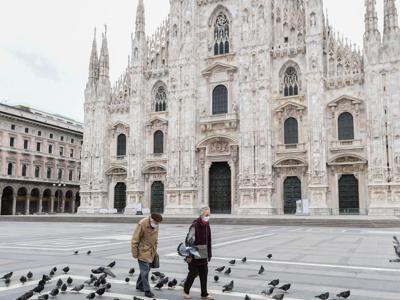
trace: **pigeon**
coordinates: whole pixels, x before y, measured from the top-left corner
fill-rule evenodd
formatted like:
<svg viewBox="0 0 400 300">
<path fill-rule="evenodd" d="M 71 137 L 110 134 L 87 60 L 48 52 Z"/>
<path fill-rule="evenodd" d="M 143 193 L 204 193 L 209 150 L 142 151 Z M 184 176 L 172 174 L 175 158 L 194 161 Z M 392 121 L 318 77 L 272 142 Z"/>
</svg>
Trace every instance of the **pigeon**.
<svg viewBox="0 0 400 300">
<path fill-rule="evenodd" d="M 97 277 L 93 275 L 94 276 L 89 277 L 91 278 L 87 280 L 83 283 L 89 285 L 90 285 L 97 280 Z"/>
<path fill-rule="evenodd" d="M 64 283 L 61 287 L 61 293 L 65 293 L 67 290 L 67 284 Z"/>
<path fill-rule="evenodd" d="M 28 279 L 29 280 L 31 280 L 33 277 L 33 273 L 29 271 L 26 276 Z"/>
<path fill-rule="evenodd" d="M 217 275 L 214 276 L 214 281 L 217 282 L 219 281 L 219 276 Z"/>
<path fill-rule="evenodd" d="M 128 273 L 129 273 L 130 277 L 131 275 L 132 277 L 135 272 L 135 269 L 133 268 L 131 268 Z"/>
<path fill-rule="evenodd" d="M 223 273 L 226 275 L 230 275 L 231 273 L 231 268 L 229 268 Z"/>
<path fill-rule="evenodd" d="M 233 260 L 229 261 L 229 264 L 234 265 L 235 265 L 236 261 L 234 258 Z"/>
<path fill-rule="evenodd" d="M 336 295 L 337 297 L 346 299 L 349 298 L 351 293 L 349 289 L 348 291 L 344 291 Z"/>
<path fill-rule="evenodd" d="M 55 297 L 59 294 L 59 292 L 58 288 L 56 288 L 52 290 L 49 294 L 50 296 Z"/>
<path fill-rule="evenodd" d="M 63 283 L 62 279 L 59 279 L 56 284 L 57 288 L 60 288 L 61 287 Z"/>
<path fill-rule="evenodd" d="M 244 300 L 251 300 L 251 299 L 246 293 Z"/>
<path fill-rule="evenodd" d="M 279 287 L 279 289 L 285 291 L 283 292 L 287 292 L 291 287 L 291 284 L 284 284 L 286 285 L 281 285 L 283 286 Z"/>
<path fill-rule="evenodd" d="M 38 284 L 40 285 L 38 285 L 33 289 L 31 290 L 35 293 L 41 293 L 44 289 L 44 285 Z"/>
<path fill-rule="evenodd" d="M 151 273 L 153 274 L 153 275 L 160 278 L 164 278 L 165 276 L 166 275 L 160 272 L 156 271 Z"/>
<path fill-rule="evenodd" d="M 326 293 L 321 294 L 317 296 L 314 297 L 320 299 L 322 300 L 326 300 L 329 299 L 330 294 L 328 293 L 330 292 L 326 292 Z"/>
<path fill-rule="evenodd" d="M 67 274 L 70 270 L 71 269 L 67 266 L 62 269 L 65 274 Z"/>
<path fill-rule="evenodd" d="M 91 253 L 91 250 L 90 250 L 86 252 L 87 255 L 91 255 L 92 251 Z"/>
<path fill-rule="evenodd" d="M 282 300 L 283 299 L 285 295 L 283 294 L 277 294 L 273 296 L 272 295 L 272 299 L 278 300 Z"/>
<path fill-rule="evenodd" d="M 261 294 L 266 295 L 264 296 L 268 296 L 272 295 L 273 292 L 275 288 L 273 287 L 271 287 L 267 289 L 262 291 Z"/>
<path fill-rule="evenodd" d="M 10 272 L 6 274 L 1 277 L 0 280 L 10 279 L 12 277 L 13 273 L 14 272 Z"/>
<path fill-rule="evenodd" d="M 10 285 L 11 281 L 11 280 L 12 279 L 9 278 L 5 279 L 5 285 L 8 286 Z"/>
<path fill-rule="evenodd" d="M 156 282 L 157 280 L 157 278 L 153 275 L 152 274 L 151 279 L 152 282 Z"/>
<path fill-rule="evenodd" d="M 82 283 L 81 285 L 75 286 L 75 287 L 71 289 L 71 291 L 79 293 L 84 287 L 84 286 Z"/>
<path fill-rule="evenodd" d="M 96 289 L 96 294 L 99 294 L 97 295 L 102 296 L 105 292 L 106 289 L 104 288 L 105 287 L 101 288 L 97 290 Z"/>
<path fill-rule="evenodd" d="M 106 290 L 110 290 L 112 286 L 111 283 L 106 283 L 106 285 L 104 286 Z"/>
<path fill-rule="evenodd" d="M 241 261 L 244 263 L 246 263 L 247 259 L 247 257 L 243 257 Z"/>
<path fill-rule="evenodd" d="M 223 286 L 223 288 L 222 292 L 229 292 L 233 290 L 234 285 L 234 281 L 233 280 L 228 284 Z"/>
<path fill-rule="evenodd" d="M 57 272 L 57 267 L 53 267 L 52 270 L 54 273 Z"/>
<path fill-rule="evenodd" d="M 163 289 L 162 288 L 164 285 L 163 281 L 158 282 L 155 286 L 155 288 L 159 289 Z"/>
<path fill-rule="evenodd" d="M 125 280 L 126 283 L 129 283 L 130 282 L 130 278 L 128 277 L 126 277 Z"/>
<path fill-rule="evenodd" d="M 49 277 L 53 277 L 55 275 L 55 271 L 51 270 L 49 274 Z"/>
<path fill-rule="evenodd" d="M 174 288 L 177 284 L 177 282 L 175 278 L 174 280 L 170 281 L 169 281 L 167 285 L 169 286 L 167 287 L 171 289 Z"/>
<path fill-rule="evenodd" d="M 220 273 L 225 269 L 225 266 L 221 266 L 223 267 L 219 267 L 214 270 Z"/>
<path fill-rule="evenodd" d="M 76 249 L 73 253 L 75 254 L 73 255 L 78 255 L 79 251 L 77 250 Z"/>
<path fill-rule="evenodd" d="M 275 286 L 279 285 L 280 282 L 279 279 L 275 279 L 273 280 L 269 283 L 267 284 L 270 286 L 272 286 L 277 287 Z"/>
<path fill-rule="evenodd" d="M 164 285 L 168 283 L 169 279 L 170 278 L 166 277 L 161 280 L 161 281 Z"/>
<path fill-rule="evenodd" d="M 269 259 L 271 259 L 273 257 L 272 254 L 268 254 L 267 257 Z"/>
<path fill-rule="evenodd" d="M 19 280 L 22 284 L 25 284 L 27 282 L 27 278 L 25 276 L 21 276 Z"/>
<path fill-rule="evenodd" d="M 117 276 L 110 270 L 111 269 L 105 268 L 103 270 L 104 274 L 108 275 L 114 278 Z"/>
<path fill-rule="evenodd" d="M 261 266 L 258 272 L 258 276 L 259 275 L 263 274 L 265 270 L 263 266 Z"/>
<path fill-rule="evenodd" d="M 179 284 L 180 287 L 184 287 L 186 280 L 187 279 L 183 279 Z"/>
<path fill-rule="evenodd" d="M 107 265 L 107 267 L 112 268 L 116 265 L 116 262 L 114 261 L 112 262 L 111 263 Z"/>
<path fill-rule="evenodd" d="M 49 295 L 47 294 L 45 294 L 40 296 L 39 295 L 38 300 L 48 300 L 49 299 Z"/>
<path fill-rule="evenodd" d="M 92 293 L 88 294 L 86 298 L 91 300 L 95 298 L 96 296 L 96 294 L 95 293 Z"/>
</svg>

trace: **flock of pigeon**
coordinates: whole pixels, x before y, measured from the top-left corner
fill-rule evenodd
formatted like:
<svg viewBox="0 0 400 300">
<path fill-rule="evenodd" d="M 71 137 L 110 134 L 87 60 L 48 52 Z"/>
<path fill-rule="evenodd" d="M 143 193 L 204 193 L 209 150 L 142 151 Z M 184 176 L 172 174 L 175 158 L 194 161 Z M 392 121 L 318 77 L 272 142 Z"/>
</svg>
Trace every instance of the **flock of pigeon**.
<svg viewBox="0 0 400 300">
<path fill-rule="evenodd" d="M 74 281 L 72 277 L 68 277 L 65 282 L 59 278 L 49 292 L 43 293 L 47 285 L 51 284 L 53 278 L 56 274 L 57 268 L 53 267 L 48 274 L 43 274 L 35 287 L 17 298 L 16 300 L 30 300 L 37 294 L 37 300 L 47 300 L 52 298 L 56 298 L 58 294 L 75 293 L 79 294 L 85 287 L 93 289 L 86 297 L 89 300 L 100 297 L 111 289 L 111 283 L 107 282 L 108 276 L 114 278 L 117 276 L 111 270 L 117 263 L 114 261 L 106 266 L 102 266 L 92 269 L 89 279 L 80 284 L 72 286 Z M 260 293 L 275 300 L 283 300 L 285 296 L 291 288 L 291 283 L 280 285 L 280 279 L 274 279 L 267 284 L 267 288 Z M 176 278 L 170 279 L 163 273 L 156 271 L 152 273 L 151 280 L 154 285 L 154 288 L 160 290 L 165 286 L 169 289 L 173 289 L 179 284 Z M 235 259 L 229 261 L 229 267 L 222 266 L 215 269 L 216 273 L 231 276 L 233 266 L 237 263 Z M 395 235 L 393 238 L 393 244 L 397 258 L 389 261 L 391 262 L 400 262 L 400 241 Z M 0 280 L 4 281 L 5 285 L 9 287 L 14 272 L 10 272 L 0 277 Z M 19 282 L 23 285 L 27 282 L 33 280 L 33 273 L 29 271 L 27 274 L 20 277 Z M 234 288 L 234 279 L 222 286 L 222 292 L 231 292 Z M 331 300 L 348 299 L 351 294 L 350 290 L 346 290 L 336 295 L 337 299 Z M 329 291 L 314 297 L 323 300 L 328 300 L 330 296 Z M 128 276 L 125 278 L 125 282 L 129 284 L 130 278 L 135 274 L 135 269 L 131 268 L 128 272 Z M 63 275 L 67 275 L 70 271 L 70 267 L 66 266 L 62 268 Z M 258 275 L 262 275 L 265 271 L 265 267 L 261 265 L 258 271 Z M 219 281 L 219 275 L 215 274 L 214 279 L 215 283 Z M 247 262 L 247 258 L 243 257 L 241 261 L 243 264 Z M 132 300 L 144 300 L 144 299 L 134 296 Z M 272 254 L 267 254 L 267 260 L 272 259 Z M 181 280 L 179 286 L 183 287 L 185 280 Z M 244 300 L 251 300 L 250 296 L 246 295 Z M 85 254 L 90 255 L 92 251 L 88 250 Z M 78 255 L 80 251 L 74 251 L 74 255 Z M 120 300 L 116 298 L 113 300 Z"/>
</svg>

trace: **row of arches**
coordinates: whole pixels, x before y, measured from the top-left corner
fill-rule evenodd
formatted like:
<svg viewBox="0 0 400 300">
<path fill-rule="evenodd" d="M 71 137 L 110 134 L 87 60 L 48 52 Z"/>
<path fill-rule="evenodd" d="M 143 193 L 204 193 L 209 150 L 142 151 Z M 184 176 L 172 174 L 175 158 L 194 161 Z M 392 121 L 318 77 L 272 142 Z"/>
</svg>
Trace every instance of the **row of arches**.
<svg viewBox="0 0 400 300">
<path fill-rule="evenodd" d="M 53 191 L 50 189 L 45 189 L 42 194 L 38 188 L 34 188 L 29 192 L 26 187 L 21 187 L 17 189 L 11 186 L 7 186 L 2 190 L 1 203 L 1 215 L 19 215 L 43 213 L 76 213 L 80 203 L 80 198 L 79 193 L 75 193 L 71 190 L 64 191 L 60 190 Z"/>
</svg>

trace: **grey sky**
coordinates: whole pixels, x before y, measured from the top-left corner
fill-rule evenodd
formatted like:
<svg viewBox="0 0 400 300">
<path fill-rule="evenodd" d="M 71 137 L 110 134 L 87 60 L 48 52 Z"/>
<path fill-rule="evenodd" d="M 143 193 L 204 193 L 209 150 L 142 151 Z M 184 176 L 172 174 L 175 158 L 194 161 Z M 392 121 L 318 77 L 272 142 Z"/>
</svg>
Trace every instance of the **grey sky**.
<svg viewBox="0 0 400 300">
<path fill-rule="evenodd" d="M 130 35 L 134 28 L 137 0 L 1 0 L 0 21 L 0 100 L 9 104 L 24 104 L 50 112 L 62 114 L 83 121 L 83 93 L 86 82 L 91 43 L 93 36 L 93 27 L 98 27 L 98 39 L 104 23 L 108 25 L 108 32 L 110 56 L 111 78 L 113 82 L 126 66 L 130 49 Z M 364 0 L 324 0 L 325 6 L 328 10 L 330 23 L 346 37 L 361 46 L 364 27 Z M 169 0 L 145 0 L 147 34 L 151 34 L 166 17 L 169 10 Z M 380 23 L 382 23 L 383 0 L 377 0 Z"/>
</svg>

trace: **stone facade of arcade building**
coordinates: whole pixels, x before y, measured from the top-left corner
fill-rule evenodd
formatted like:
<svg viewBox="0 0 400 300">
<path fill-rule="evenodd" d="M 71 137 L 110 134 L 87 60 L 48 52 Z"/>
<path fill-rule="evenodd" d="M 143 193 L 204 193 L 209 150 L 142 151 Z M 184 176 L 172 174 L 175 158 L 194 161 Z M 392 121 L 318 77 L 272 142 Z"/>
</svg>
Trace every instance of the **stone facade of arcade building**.
<svg viewBox="0 0 400 300">
<path fill-rule="evenodd" d="M 111 86 L 109 75 L 109 59 L 106 30 L 102 35 L 101 49 L 98 56 L 96 38 L 93 43 L 86 91 L 80 213 L 117 212 L 134 213 L 140 205 L 146 210 L 175 214 L 192 214 L 200 205 L 209 204 L 214 213 L 249 214 L 264 215 L 294 213 L 296 199 L 309 199 L 310 213 L 316 215 L 339 214 L 355 214 L 388 215 L 400 213 L 400 37 L 395 0 L 384 0 L 384 28 L 378 28 L 376 0 L 365 0 L 365 22 L 364 42 L 362 50 L 336 32 L 325 15 L 322 0 L 170 0 L 170 14 L 152 37 L 145 36 L 144 2 L 139 0 L 129 62 L 118 81 Z"/>
</svg>

